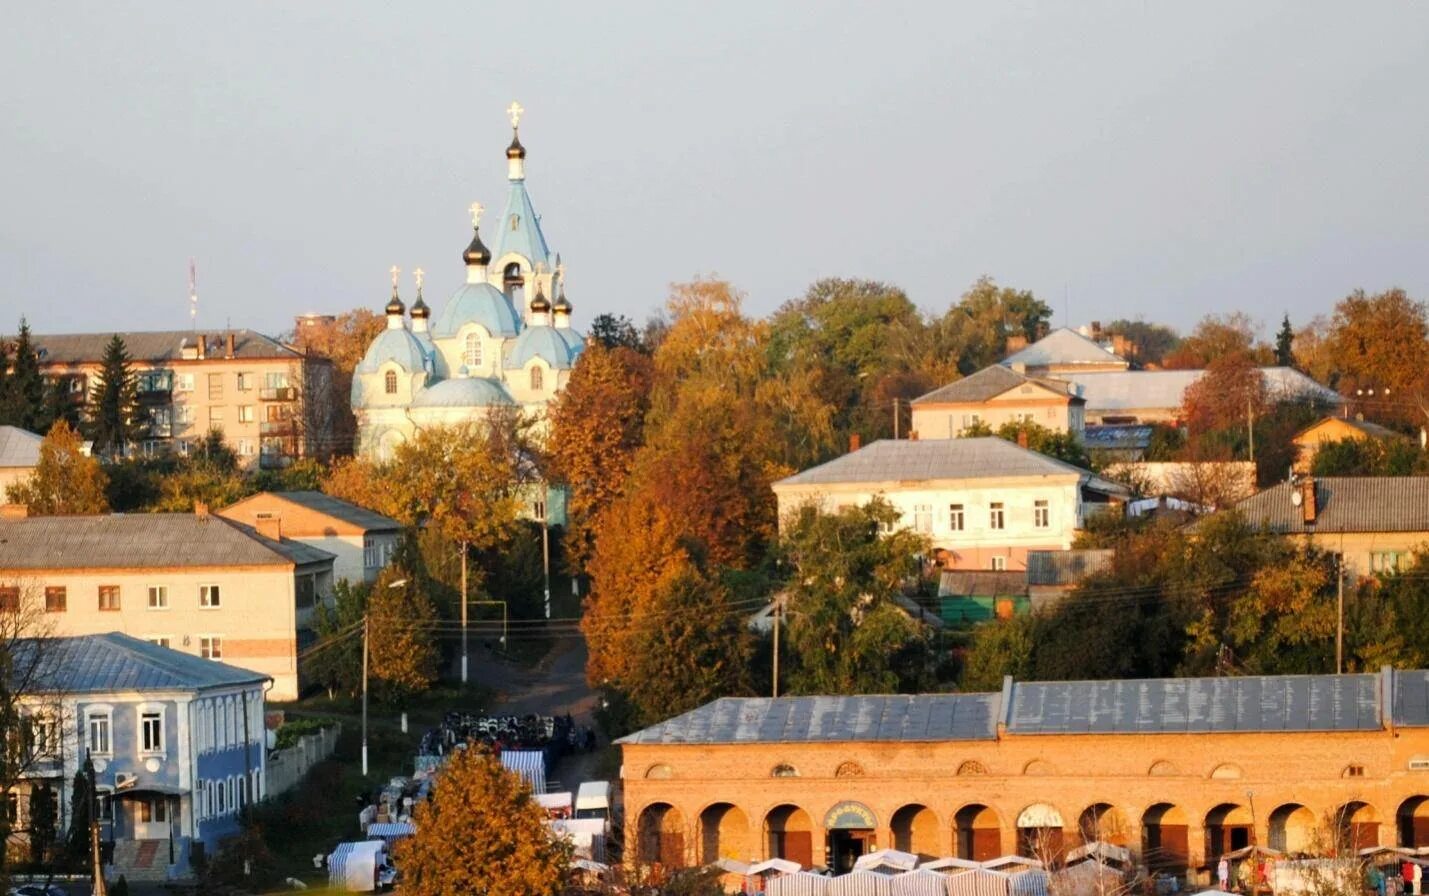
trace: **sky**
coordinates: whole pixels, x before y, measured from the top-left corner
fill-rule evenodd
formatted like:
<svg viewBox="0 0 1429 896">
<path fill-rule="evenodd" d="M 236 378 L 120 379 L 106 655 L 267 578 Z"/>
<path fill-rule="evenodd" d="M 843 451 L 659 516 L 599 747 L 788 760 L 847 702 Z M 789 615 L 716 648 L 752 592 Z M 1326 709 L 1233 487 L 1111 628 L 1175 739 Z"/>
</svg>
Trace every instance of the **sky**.
<svg viewBox="0 0 1429 896">
<path fill-rule="evenodd" d="M 521 102 L 528 186 L 552 249 L 563 254 L 577 327 L 603 311 L 642 320 L 661 307 L 671 283 L 717 274 L 742 289 L 750 314 L 766 315 L 822 277 L 871 278 L 898 285 L 928 313 L 941 313 L 982 274 L 1035 293 L 1055 309 L 1055 324 L 1142 317 L 1187 330 L 1204 314 L 1246 310 L 1271 333 L 1284 312 L 1299 325 L 1354 289 L 1399 288 L 1429 298 L 1429 2 L 982 3 L 377 3 L 10 3 L 0 35 L 0 331 L 25 316 L 38 333 L 188 328 L 188 259 L 197 260 L 200 326 L 288 330 L 296 313 L 385 305 L 391 267 L 427 270 L 426 299 L 438 309 L 463 280 L 471 201 L 499 209 L 505 198 L 506 106 Z"/>
</svg>

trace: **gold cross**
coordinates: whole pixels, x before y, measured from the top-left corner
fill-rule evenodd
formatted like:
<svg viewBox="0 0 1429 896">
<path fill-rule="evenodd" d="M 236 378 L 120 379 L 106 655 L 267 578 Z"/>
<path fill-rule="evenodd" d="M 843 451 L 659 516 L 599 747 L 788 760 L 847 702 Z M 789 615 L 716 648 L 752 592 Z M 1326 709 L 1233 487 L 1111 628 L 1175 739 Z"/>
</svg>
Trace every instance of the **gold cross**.
<svg viewBox="0 0 1429 896">
<path fill-rule="evenodd" d="M 524 110 L 522 106 L 517 102 L 513 101 L 510 107 L 506 110 L 512 124 L 513 128 L 519 127 L 519 122 Z"/>
<path fill-rule="evenodd" d="M 479 222 L 484 208 L 480 202 L 473 202 L 469 208 L 474 228 L 479 227 Z"/>
<path fill-rule="evenodd" d="M 394 265 L 389 270 L 391 277 L 392 285 L 395 291 L 398 285 L 398 277 L 400 273 L 400 269 Z"/>
<path fill-rule="evenodd" d="M 420 292 L 422 288 L 424 276 L 424 270 L 419 267 L 413 271 L 416 284 L 416 288 Z"/>
</svg>

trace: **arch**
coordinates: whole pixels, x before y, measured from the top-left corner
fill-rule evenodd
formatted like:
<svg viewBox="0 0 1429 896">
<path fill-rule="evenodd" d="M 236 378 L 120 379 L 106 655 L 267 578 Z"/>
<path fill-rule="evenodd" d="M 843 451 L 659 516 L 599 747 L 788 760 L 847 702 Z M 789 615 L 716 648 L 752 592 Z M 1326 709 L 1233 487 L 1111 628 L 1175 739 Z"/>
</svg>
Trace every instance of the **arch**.
<svg viewBox="0 0 1429 896">
<path fill-rule="evenodd" d="M 824 827 L 829 830 L 852 829 L 876 829 L 877 825 L 876 815 L 865 805 L 859 802 L 849 800 L 838 803 L 828 810 L 824 819 Z"/>
<path fill-rule="evenodd" d="M 647 779 L 658 779 L 663 780 L 673 778 L 672 768 L 668 764 L 660 763 L 651 766 L 647 769 L 644 777 Z"/>
<path fill-rule="evenodd" d="M 1365 802 L 1355 800 L 1341 806 L 1335 811 L 1336 832 L 1336 840 L 1334 845 L 1337 850 L 1357 850 L 1379 845 L 1379 815 L 1373 806 Z"/>
<path fill-rule="evenodd" d="M 700 813 L 700 864 L 712 864 L 722 859 L 735 859 L 741 861 L 748 861 L 755 857 L 748 818 L 743 810 L 728 802 L 714 803 Z"/>
<path fill-rule="evenodd" d="M 1002 855 L 1001 821 L 996 811 L 985 804 L 974 803 L 963 807 L 954 814 L 954 852 L 958 858 L 976 861 L 986 861 Z"/>
<path fill-rule="evenodd" d="M 967 760 L 960 764 L 957 770 L 956 774 L 960 776 L 987 775 L 988 773 L 987 767 L 981 762 L 976 760 Z"/>
<path fill-rule="evenodd" d="M 468 368 L 468 372 L 474 373 L 483 363 L 483 342 L 481 334 L 476 332 L 468 332 L 465 336 L 463 341 L 462 364 Z"/>
<path fill-rule="evenodd" d="M 1189 828 L 1187 815 L 1181 808 L 1173 804 L 1164 802 L 1151 805 L 1142 815 L 1142 856 L 1149 869 L 1175 874 L 1184 873 L 1188 867 L 1189 857 Z"/>
<path fill-rule="evenodd" d="M 389 369 L 384 373 L 384 392 L 388 395 L 393 395 L 397 394 L 398 388 L 398 379 L 396 371 Z"/>
<path fill-rule="evenodd" d="M 1023 775 L 1032 776 L 1044 776 L 1056 774 L 1056 770 L 1049 762 L 1039 759 L 1035 759 L 1028 762 L 1023 769 Z"/>
<path fill-rule="evenodd" d="M 845 761 L 839 765 L 835 771 L 835 777 L 859 777 L 864 776 L 865 772 L 861 765 L 853 761 Z"/>
<path fill-rule="evenodd" d="M 1429 795 L 1413 795 L 1403 801 L 1397 809 L 1396 820 L 1398 846 L 1405 848 L 1416 848 L 1422 846 L 1429 846 Z"/>
<path fill-rule="evenodd" d="M 771 770 L 771 777 L 781 778 L 790 777 L 798 777 L 799 773 L 796 767 L 788 763 L 780 763 Z"/>
<path fill-rule="evenodd" d="M 855 801 L 843 801 L 832 807 L 825 815 L 824 826 L 828 832 L 828 852 L 826 864 L 837 874 L 850 872 L 857 859 L 873 849 L 875 833 L 878 826 L 876 815 L 865 805 Z"/>
<path fill-rule="evenodd" d="M 1242 778 L 1242 772 L 1238 765 L 1230 763 L 1223 763 L 1215 767 L 1210 774 L 1210 778 L 1218 780 L 1235 780 Z"/>
<path fill-rule="evenodd" d="M 1064 846 L 1064 819 L 1060 812 L 1049 803 L 1034 803 L 1023 809 L 1018 815 L 1016 824 L 1017 832 L 1018 853 L 1022 855 L 1037 858 L 1049 864 L 1061 856 Z"/>
<path fill-rule="evenodd" d="M 378 436 L 376 453 L 379 460 L 388 461 L 393 459 L 397 450 L 406 440 L 404 434 L 398 429 L 387 429 Z"/>
<path fill-rule="evenodd" d="M 1099 802 L 1087 807 L 1079 816 L 1078 831 L 1083 843 L 1101 842 L 1121 846 L 1128 846 L 1130 841 L 1131 827 L 1129 820 L 1123 811 L 1109 803 Z"/>
<path fill-rule="evenodd" d="M 672 868 L 685 867 L 685 824 L 682 814 L 678 809 L 667 803 L 653 803 L 642 810 L 639 816 L 637 851 L 638 860 L 645 863 L 657 863 Z"/>
<path fill-rule="evenodd" d="M 764 824 L 765 844 L 768 857 L 789 859 L 807 868 L 813 866 L 813 824 L 810 816 L 804 809 L 792 804 L 783 804 L 773 808 L 766 814 Z"/>
<path fill-rule="evenodd" d="M 1248 809 L 1238 804 L 1230 803 L 1222 803 L 1211 809 L 1207 814 L 1205 820 L 1206 844 L 1206 856 L 1210 861 L 1225 853 L 1240 849 L 1250 845 L 1252 838 L 1252 818 Z"/>
<path fill-rule="evenodd" d="M 1170 762 L 1165 760 L 1158 760 L 1152 764 L 1148 771 L 1148 776 L 1178 776 L 1180 773 L 1176 766 Z"/>
<path fill-rule="evenodd" d="M 939 856 L 939 821 L 935 813 L 927 806 L 915 803 L 906 805 L 895 811 L 890 822 L 893 849 L 899 850 L 931 858 Z"/>
<path fill-rule="evenodd" d="M 1302 853 L 1311 849 L 1314 844 L 1316 821 L 1314 813 L 1303 804 L 1295 803 L 1288 803 L 1275 808 L 1268 817 L 1268 842 L 1270 847 L 1286 853 Z"/>
<path fill-rule="evenodd" d="M 532 391 L 541 391 L 543 388 L 543 369 L 538 365 L 533 365 L 529 371 L 529 386 Z"/>
</svg>

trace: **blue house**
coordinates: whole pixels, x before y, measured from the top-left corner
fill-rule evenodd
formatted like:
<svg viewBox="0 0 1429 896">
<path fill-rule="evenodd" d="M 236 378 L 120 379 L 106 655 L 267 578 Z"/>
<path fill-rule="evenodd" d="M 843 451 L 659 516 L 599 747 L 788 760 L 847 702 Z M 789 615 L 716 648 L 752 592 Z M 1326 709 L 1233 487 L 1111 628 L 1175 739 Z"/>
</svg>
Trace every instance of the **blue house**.
<svg viewBox="0 0 1429 896">
<path fill-rule="evenodd" d="M 31 788 L 48 787 L 59 804 L 60 831 L 69 827 L 72 780 L 88 755 L 96 771 L 102 838 L 112 846 L 113 872 L 138 880 L 183 877 L 199 852 L 211 854 L 224 839 L 238 832 L 238 810 L 265 795 L 264 693 L 271 680 L 263 675 L 114 633 L 19 641 L 14 665 L 32 680 L 24 706 L 30 732 L 24 790 L 12 802 L 23 815 Z"/>
</svg>

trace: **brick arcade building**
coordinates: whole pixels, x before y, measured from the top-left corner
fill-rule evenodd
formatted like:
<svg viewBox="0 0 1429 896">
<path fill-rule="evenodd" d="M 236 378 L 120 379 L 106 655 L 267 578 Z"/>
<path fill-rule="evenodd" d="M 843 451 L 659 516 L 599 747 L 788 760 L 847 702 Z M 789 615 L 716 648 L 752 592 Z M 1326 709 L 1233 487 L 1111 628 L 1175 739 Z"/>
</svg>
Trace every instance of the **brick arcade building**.
<svg viewBox="0 0 1429 896">
<path fill-rule="evenodd" d="M 1429 846 L 1429 672 L 1385 670 L 1378 674 L 1048 683 L 1006 681 L 1001 693 L 846 697 L 725 698 L 622 738 L 626 856 L 676 867 L 731 858 L 744 861 L 781 857 L 842 872 L 862 853 L 885 846 L 926 855 L 984 860 L 1012 852 L 1044 854 L 1097 838 L 1129 847 L 1153 870 L 1202 873 L 1223 853 L 1257 842 L 1294 854 L 1332 844 Z"/>
</svg>

